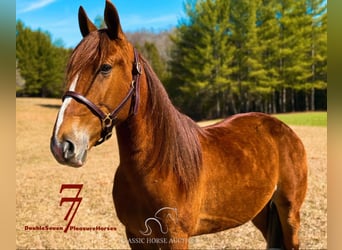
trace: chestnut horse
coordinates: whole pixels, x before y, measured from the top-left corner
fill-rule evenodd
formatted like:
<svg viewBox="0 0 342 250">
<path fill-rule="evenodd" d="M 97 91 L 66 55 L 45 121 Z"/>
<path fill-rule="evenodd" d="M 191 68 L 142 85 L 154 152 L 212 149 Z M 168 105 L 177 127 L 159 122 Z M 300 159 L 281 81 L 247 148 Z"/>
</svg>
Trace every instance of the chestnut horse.
<svg viewBox="0 0 342 250">
<path fill-rule="evenodd" d="M 305 150 L 301 141 L 293 131 L 283 123 L 268 115 L 260 113 L 238 114 L 212 126 L 200 127 L 192 120 L 179 112 L 172 104 L 162 84 L 148 63 L 133 47 L 126 39 L 121 27 L 117 9 L 107 0 L 105 9 L 104 18 L 107 28 L 97 29 L 90 20 L 81 6 L 79 10 L 79 24 L 83 39 L 72 53 L 66 72 L 66 89 L 51 139 L 51 150 L 58 163 L 79 167 L 85 163 L 87 153 L 92 147 L 109 139 L 114 126 L 119 147 L 120 163 L 116 171 L 113 190 L 113 198 L 118 218 L 126 228 L 127 239 L 132 249 L 187 249 L 189 237 L 204 234 L 217 232 L 241 225 L 251 220 L 262 233 L 269 248 L 299 249 L 298 233 L 300 224 L 300 208 L 305 196 L 307 185 L 307 166 Z"/>
</svg>

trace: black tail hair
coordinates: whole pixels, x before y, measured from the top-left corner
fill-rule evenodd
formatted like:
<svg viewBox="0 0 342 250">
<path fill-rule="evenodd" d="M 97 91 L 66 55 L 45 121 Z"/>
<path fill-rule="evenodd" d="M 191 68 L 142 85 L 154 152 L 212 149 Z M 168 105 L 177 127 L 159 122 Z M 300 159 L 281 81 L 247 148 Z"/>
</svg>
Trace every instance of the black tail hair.
<svg viewBox="0 0 342 250">
<path fill-rule="evenodd" d="M 267 238 L 267 249 L 283 249 L 283 235 L 280 221 L 279 216 L 275 203 L 271 200 L 269 203 L 268 223 Z"/>
</svg>

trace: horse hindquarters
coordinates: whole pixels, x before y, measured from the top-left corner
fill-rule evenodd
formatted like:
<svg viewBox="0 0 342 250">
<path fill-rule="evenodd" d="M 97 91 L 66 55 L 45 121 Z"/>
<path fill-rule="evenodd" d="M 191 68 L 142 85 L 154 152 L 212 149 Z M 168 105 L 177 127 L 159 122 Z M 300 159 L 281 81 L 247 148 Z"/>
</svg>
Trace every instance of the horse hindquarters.
<svg viewBox="0 0 342 250">
<path fill-rule="evenodd" d="M 290 128 L 283 124 L 282 129 L 282 136 L 279 137 L 278 146 L 280 154 L 279 156 L 280 172 L 277 190 L 274 196 L 273 200 L 278 212 L 283 236 L 283 244 L 285 249 L 299 249 L 299 237 L 298 237 L 300 225 L 300 209 L 305 197 L 307 186 L 307 162 L 305 149 L 301 141 L 295 133 Z"/>
<path fill-rule="evenodd" d="M 270 202 L 263 209 L 252 221 L 257 228 L 261 231 L 268 244 L 268 248 L 278 248 L 280 244 L 283 249 L 299 249 L 299 241 L 298 236 L 300 224 L 300 209 L 305 197 L 307 186 L 307 166 L 306 153 L 303 144 L 296 134 L 287 126 L 281 123 L 269 120 L 267 125 L 277 145 L 279 154 L 279 179 L 277 184 L 277 188 Z M 282 237 L 282 244 L 278 243 Z"/>
</svg>

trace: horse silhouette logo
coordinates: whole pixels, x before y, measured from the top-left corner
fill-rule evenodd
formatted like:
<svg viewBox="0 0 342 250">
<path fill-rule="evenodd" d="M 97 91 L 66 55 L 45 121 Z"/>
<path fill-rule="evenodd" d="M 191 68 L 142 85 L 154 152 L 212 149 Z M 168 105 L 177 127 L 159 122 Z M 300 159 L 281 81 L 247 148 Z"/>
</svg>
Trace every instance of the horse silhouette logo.
<svg viewBox="0 0 342 250">
<path fill-rule="evenodd" d="M 166 234 L 168 233 L 168 229 L 167 225 L 165 225 L 165 229 L 162 224 L 162 220 L 163 218 L 161 217 L 162 212 L 166 211 L 167 214 L 164 216 L 164 220 L 167 218 L 171 219 L 174 223 L 177 223 L 177 210 L 176 208 L 168 207 L 164 207 L 160 209 L 154 214 L 154 217 L 151 217 L 145 220 L 145 231 L 140 231 L 141 234 L 145 236 L 150 236 L 152 233 L 152 228 L 150 227 L 150 223 L 154 222 L 158 224 L 159 226 L 160 232 L 165 235 Z"/>
</svg>

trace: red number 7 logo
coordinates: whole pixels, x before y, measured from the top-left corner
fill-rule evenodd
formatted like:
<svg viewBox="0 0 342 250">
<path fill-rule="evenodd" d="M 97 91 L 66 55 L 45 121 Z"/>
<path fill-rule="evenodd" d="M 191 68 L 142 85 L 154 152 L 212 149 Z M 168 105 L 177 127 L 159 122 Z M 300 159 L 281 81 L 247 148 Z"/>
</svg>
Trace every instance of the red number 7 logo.
<svg viewBox="0 0 342 250">
<path fill-rule="evenodd" d="M 62 197 L 60 201 L 60 205 L 61 207 L 64 202 L 72 202 L 72 203 L 65 217 L 64 216 L 64 220 L 68 221 L 68 223 L 65 229 L 64 230 L 65 234 L 67 232 L 71 224 L 82 200 L 82 197 L 79 197 L 79 195 L 83 186 L 83 184 L 62 184 L 61 187 L 60 192 L 61 194 L 64 189 L 74 189 L 78 190 L 78 191 L 75 197 Z M 68 220 L 69 216 L 71 213 L 75 204 L 76 203 L 77 203 L 76 207 L 69 221 Z"/>
</svg>

